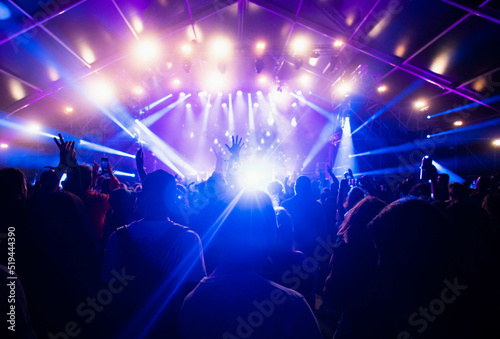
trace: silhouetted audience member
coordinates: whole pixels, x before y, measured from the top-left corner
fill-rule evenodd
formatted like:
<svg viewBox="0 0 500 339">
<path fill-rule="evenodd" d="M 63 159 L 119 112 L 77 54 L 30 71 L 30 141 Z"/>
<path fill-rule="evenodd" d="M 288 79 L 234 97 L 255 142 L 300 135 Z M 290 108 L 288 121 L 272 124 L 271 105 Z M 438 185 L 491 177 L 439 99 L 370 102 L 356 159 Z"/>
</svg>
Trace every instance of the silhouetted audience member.
<svg viewBox="0 0 500 339">
<path fill-rule="evenodd" d="M 206 274 L 201 244 L 198 235 L 186 227 L 175 224 L 168 218 L 175 199 L 176 188 L 174 176 L 162 170 L 157 170 L 148 174 L 143 184 L 142 197 L 145 201 L 146 215 L 143 220 L 135 222 L 112 233 L 106 246 L 103 271 L 104 281 L 112 281 L 118 272 L 125 272 L 131 280 L 123 292 L 115 297 L 112 313 L 122 337 L 138 337 L 141 333 L 153 338 L 167 334 L 172 338 L 177 337 L 177 316 L 183 299 Z"/>
<path fill-rule="evenodd" d="M 348 213 L 339 230 L 342 240 L 333 250 L 330 262 L 330 273 L 325 283 L 324 298 L 341 315 L 335 335 L 335 339 L 348 338 L 372 338 L 372 330 L 378 326 L 377 322 L 378 318 L 374 314 L 378 305 L 383 299 L 379 292 L 381 285 L 377 267 L 378 261 L 378 253 L 368 232 L 367 225 L 386 205 L 382 200 L 369 196 L 357 203 Z"/>
<path fill-rule="evenodd" d="M 103 231 L 103 235 L 101 240 L 103 245 L 105 245 L 111 234 L 118 228 L 129 224 L 135 220 L 137 220 L 136 209 L 136 193 L 123 188 L 119 188 L 112 191 L 109 195 L 108 201 L 111 208 L 106 212 L 105 225 Z"/>
<path fill-rule="evenodd" d="M 285 209 L 281 207 L 275 207 L 278 227 L 276 241 L 274 248 L 270 256 L 261 270 L 261 274 L 265 277 L 281 285 L 292 289 L 303 295 L 311 308 L 314 308 L 315 302 L 314 277 L 306 272 L 297 272 L 297 268 L 302 267 L 306 257 L 302 252 L 294 250 L 294 228 L 291 217 Z"/>
<path fill-rule="evenodd" d="M 295 249 L 301 251 L 307 256 L 312 256 L 315 248 L 318 244 L 318 237 L 326 239 L 326 218 L 322 205 L 311 197 L 311 180 L 305 176 L 299 176 L 296 181 L 295 186 L 295 196 L 282 202 L 282 205 L 292 217 L 294 228 L 294 239 Z"/>
<path fill-rule="evenodd" d="M 284 199 L 285 194 L 285 190 L 283 185 L 280 181 L 276 180 L 273 181 L 267 185 L 267 191 L 269 194 L 272 200 L 275 207 L 280 206 Z"/>
<path fill-rule="evenodd" d="M 242 337 L 247 338 L 251 336 L 258 338 L 322 338 L 317 323 L 311 310 L 302 296 L 294 291 L 272 282 L 258 275 L 256 271 L 264 262 L 266 258 L 273 250 L 276 237 L 276 217 L 270 197 L 265 192 L 246 190 L 237 197 L 236 203 L 227 216 L 220 229 L 221 235 L 226 245 L 223 249 L 219 263 L 213 273 L 202 281 L 186 298 L 182 307 L 180 327 L 183 338 L 227 338 Z"/>
<path fill-rule="evenodd" d="M 433 338 L 449 337 L 454 338 L 485 338 L 491 335 L 491 315 L 486 293 L 480 288 L 474 288 L 469 276 L 460 269 L 456 257 L 450 237 L 453 232 L 448 221 L 440 212 L 427 202 L 413 198 L 406 198 L 392 203 L 381 212 L 368 226 L 380 256 L 379 265 L 386 278 L 385 290 L 380 291 L 386 299 L 376 313 L 379 317 L 381 333 L 374 329 L 372 336 L 378 338 L 414 337 Z"/>
</svg>

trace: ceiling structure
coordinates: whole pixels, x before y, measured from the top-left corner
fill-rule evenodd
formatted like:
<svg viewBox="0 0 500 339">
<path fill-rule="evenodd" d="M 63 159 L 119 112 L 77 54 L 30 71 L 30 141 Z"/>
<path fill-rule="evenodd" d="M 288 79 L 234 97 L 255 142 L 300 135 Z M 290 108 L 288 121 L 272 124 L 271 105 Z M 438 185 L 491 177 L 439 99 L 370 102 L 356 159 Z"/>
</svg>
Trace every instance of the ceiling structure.
<svg viewBox="0 0 500 339">
<path fill-rule="evenodd" d="M 324 124 L 332 120 L 323 114 L 302 114 L 303 110 L 340 115 L 349 110 L 356 153 L 408 144 L 432 134 L 455 129 L 454 122 L 459 119 L 465 127 L 480 124 L 473 134 L 453 134 L 446 142 L 436 141 L 418 154 L 430 152 L 443 159 L 453 159 L 456 171 L 463 163 L 471 165 L 465 170 L 476 173 L 496 170 L 496 158 L 492 159 L 491 140 L 500 136 L 495 129 L 500 111 L 500 35 L 500 6 L 498 2 L 485 0 L 356 0 L 352 1 L 302 0 L 216 0 L 212 1 L 194 0 L 58 0 L 54 1 L 4 0 L 0 3 L 0 106 L 2 120 L 32 122 L 129 153 L 136 145 L 117 125 L 148 117 L 150 104 L 170 94 L 164 105 L 173 104 L 181 92 L 190 93 L 195 113 L 203 111 L 203 100 L 199 101 L 196 94 L 203 90 L 215 100 L 218 91 L 223 93 L 222 102 L 228 102 L 230 92 L 235 99 L 237 90 L 247 93 L 257 102 L 256 91 L 270 93 L 279 89 L 289 93 L 303 92 L 303 101 L 295 108 L 279 108 L 284 120 L 296 119 L 302 128 L 293 133 L 271 129 L 275 140 L 266 146 L 279 147 L 280 139 L 301 140 L 280 146 L 296 147 L 297 157 L 310 155 Z M 189 158 L 189 149 L 197 146 L 185 140 L 205 133 L 208 141 L 223 136 L 228 129 L 214 117 L 214 128 L 198 131 L 190 129 L 189 121 L 166 114 L 152 129 L 181 155 Z M 1 142 L 20 145 L 21 150 L 32 149 L 37 156 L 54 153 L 52 149 L 0 123 Z M 119 115 L 92 98 L 92 89 L 100 78 L 114 85 L 123 112 Z M 392 153 L 391 159 L 369 157 L 358 160 L 362 172 L 398 166 L 402 160 Z M 221 36 L 231 42 L 230 56 L 223 62 L 212 57 L 210 50 L 212 41 Z M 137 48 L 143 41 L 156 42 L 161 55 L 154 60 L 138 61 Z M 348 99 L 335 92 L 347 80 L 355 83 Z M 221 66 L 226 78 L 217 85 L 207 72 L 220 73 Z M 327 160 L 332 155 L 323 150 L 310 163 Z M 194 51 L 188 58 L 183 53 L 182 46 L 188 43 Z M 139 84 L 145 93 L 137 97 L 130 91 Z M 306 42 L 301 52 L 293 46 L 299 38 Z M 258 75 L 254 67 L 257 59 L 262 61 L 263 69 Z M 262 52 L 255 52 L 255 44 L 262 41 L 266 44 Z M 247 124 L 233 131 L 244 134 Z M 63 111 L 69 106 L 75 110 L 71 115 Z M 2 155 L 0 164 L 12 164 Z M 426 118 L 453 109 L 452 113 Z M 235 115 L 237 123 L 248 118 Z M 416 108 L 413 103 L 420 100 L 423 106 Z M 376 90 L 381 86 L 387 87 L 383 93 Z"/>
</svg>

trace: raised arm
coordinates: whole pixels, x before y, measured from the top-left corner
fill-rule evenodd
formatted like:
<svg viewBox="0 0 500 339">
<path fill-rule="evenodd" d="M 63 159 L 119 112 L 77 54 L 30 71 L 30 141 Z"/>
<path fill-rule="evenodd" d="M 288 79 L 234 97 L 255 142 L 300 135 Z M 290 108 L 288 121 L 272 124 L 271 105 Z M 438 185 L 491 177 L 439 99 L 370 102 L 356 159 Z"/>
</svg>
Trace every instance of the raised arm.
<svg viewBox="0 0 500 339">
<path fill-rule="evenodd" d="M 147 174 L 144 168 L 144 156 L 142 148 L 139 148 L 139 149 L 136 154 L 135 161 L 136 159 L 136 165 L 139 177 L 141 182 L 144 182 L 145 178 L 146 178 Z"/>
</svg>

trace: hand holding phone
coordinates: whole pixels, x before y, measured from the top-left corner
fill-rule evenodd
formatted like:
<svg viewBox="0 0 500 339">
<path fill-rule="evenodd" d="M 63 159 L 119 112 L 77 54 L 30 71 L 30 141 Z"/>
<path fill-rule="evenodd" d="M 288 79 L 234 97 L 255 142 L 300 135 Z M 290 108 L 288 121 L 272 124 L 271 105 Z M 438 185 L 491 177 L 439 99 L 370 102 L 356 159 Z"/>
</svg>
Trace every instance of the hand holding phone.
<svg viewBox="0 0 500 339">
<path fill-rule="evenodd" d="M 109 170 L 109 165 L 108 158 L 106 157 L 102 157 L 101 160 L 101 169 L 103 173 L 107 173 Z"/>
</svg>

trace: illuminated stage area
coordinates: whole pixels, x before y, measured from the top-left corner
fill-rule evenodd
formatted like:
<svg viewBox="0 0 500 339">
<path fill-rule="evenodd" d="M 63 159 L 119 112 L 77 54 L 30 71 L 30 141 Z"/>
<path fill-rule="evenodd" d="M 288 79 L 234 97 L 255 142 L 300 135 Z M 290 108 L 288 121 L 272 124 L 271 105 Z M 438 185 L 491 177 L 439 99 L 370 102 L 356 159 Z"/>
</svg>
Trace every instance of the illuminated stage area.
<svg viewBox="0 0 500 339">
<path fill-rule="evenodd" d="M 213 0 L 0 0 L 0 240 L 2 281 L 21 279 L 26 293 L 16 302 L 20 337 L 81 338 L 249 338 L 411 338 L 428 332 L 430 337 L 500 337 L 486 335 L 497 317 L 500 291 L 484 281 L 498 281 L 499 273 L 485 274 L 498 263 L 500 151 L 500 7 L 494 0 Z M 19 230 L 19 268 L 10 268 L 10 243 Z M 53 267 L 58 284 L 37 283 L 42 267 Z M 446 244 L 464 267 L 455 272 L 451 259 L 435 245 Z M 465 310 L 485 309 L 484 319 Z M 359 300 L 366 300 L 366 313 L 358 309 Z M 46 296 L 60 292 L 64 297 L 51 300 Z M 473 292 L 460 296 L 466 283 Z M 358 276 L 348 267 L 361 267 Z M 441 317 L 446 308 L 455 314 Z M 468 299 L 492 300 L 483 304 Z M 395 226 L 400 218 L 406 227 Z M 370 323 L 368 314 L 378 315 Z"/>
</svg>

